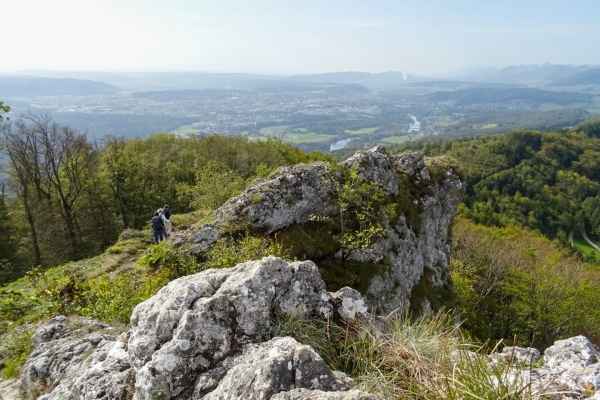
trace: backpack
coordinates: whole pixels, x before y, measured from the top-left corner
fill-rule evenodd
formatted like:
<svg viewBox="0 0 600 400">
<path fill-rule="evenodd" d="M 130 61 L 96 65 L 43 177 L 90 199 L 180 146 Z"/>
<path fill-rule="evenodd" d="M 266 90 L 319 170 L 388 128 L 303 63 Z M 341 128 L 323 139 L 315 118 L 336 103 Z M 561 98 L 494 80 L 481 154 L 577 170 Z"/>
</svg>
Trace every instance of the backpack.
<svg viewBox="0 0 600 400">
<path fill-rule="evenodd" d="M 158 230 L 162 230 L 164 226 L 164 224 L 161 217 L 160 216 L 156 216 L 152 218 L 151 223 L 153 229 Z"/>
</svg>

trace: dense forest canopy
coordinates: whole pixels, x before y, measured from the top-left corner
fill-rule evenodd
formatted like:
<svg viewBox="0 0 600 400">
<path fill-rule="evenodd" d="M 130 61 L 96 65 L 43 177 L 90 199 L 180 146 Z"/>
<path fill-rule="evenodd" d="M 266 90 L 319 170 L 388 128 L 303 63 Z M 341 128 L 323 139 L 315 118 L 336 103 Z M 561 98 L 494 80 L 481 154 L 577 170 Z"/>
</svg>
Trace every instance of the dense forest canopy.
<svg viewBox="0 0 600 400">
<path fill-rule="evenodd" d="M 476 138 L 466 138 L 442 141 L 425 141 L 408 143 L 395 147 L 391 151 L 417 150 L 431 156 L 446 155 L 454 159 L 465 174 L 468 184 L 468 191 L 460 214 L 478 223 L 491 226 L 521 226 L 536 230 L 550 238 L 566 238 L 571 231 L 579 232 L 585 228 L 590 234 L 600 235 L 600 127 L 600 122 L 592 121 L 570 130 L 544 132 L 534 131 L 514 131 L 508 134 Z"/>
</svg>

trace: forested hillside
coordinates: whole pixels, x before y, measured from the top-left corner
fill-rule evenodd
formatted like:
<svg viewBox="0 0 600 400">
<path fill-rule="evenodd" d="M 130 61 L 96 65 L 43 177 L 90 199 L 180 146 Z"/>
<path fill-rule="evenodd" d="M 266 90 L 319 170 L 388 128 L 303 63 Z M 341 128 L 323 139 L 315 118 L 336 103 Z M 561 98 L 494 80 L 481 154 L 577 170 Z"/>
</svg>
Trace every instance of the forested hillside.
<svg viewBox="0 0 600 400">
<path fill-rule="evenodd" d="M 570 130 L 544 132 L 532 131 L 514 131 L 509 134 L 478 138 L 414 142 L 395 147 L 392 151 L 418 150 L 428 155 L 447 155 L 454 159 L 466 175 L 468 187 L 461 215 L 479 223 L 490 226 L 519 226 L 538 231 L 549 238 L 558 238 L 565 241 L 571 231 L 577 233 L 584 229 L 596 236 L 600 234 L 600 122 L 590 122 Z"/>
<path fill-rule="evenodd" d="M 257 177 L 264 177 L 275 167 L 325 159 L 320 153 L 308 154 L 275 140 L 252 142 L 243 137 L 227 138 L 218 136 L 182 138 L 164 134 L 153 135 L 146 140 L 126 140 L 110 136 L 100 143 L 91 143 L 84 134 L 68 126 L 56 124 L 48 117 L 10 121 L 2 126 L 0 148 L 4 155 L 7 180 L 0 202 L 0 211 L 4 217 L 0 222 L 3 233 L 0 239 L 0 282 L 17 277 L 35 265 L 50 266 L 95 255 L 113 244 L 124 228 L 144 229 L 155 210 L 167 203 L 175 213 L 183 213 L 197 209 L 215 209 Z"/>
</svg>

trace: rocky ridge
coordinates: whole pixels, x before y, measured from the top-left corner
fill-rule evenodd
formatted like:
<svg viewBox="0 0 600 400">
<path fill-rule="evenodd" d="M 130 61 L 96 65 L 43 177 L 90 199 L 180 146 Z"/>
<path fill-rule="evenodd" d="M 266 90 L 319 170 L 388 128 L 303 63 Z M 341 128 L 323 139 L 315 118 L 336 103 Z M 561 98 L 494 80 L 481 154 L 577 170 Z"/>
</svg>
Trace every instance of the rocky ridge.
<svg viewBox="0 0 600 400">
<path fill-rule="evenodd" d="M 448 230 L 467 186 L 445 158 L 425 158 L 419 153 L 388 156 L 384 147 L 379 146 L 367 151 L 357 153 L 342 164 L 349 170 L 354 169 L 368 182 L 374 182 L 385 191 L 389 204 L 399 204 L 401 214 L 397 219 L 381 221 L 385 232 L 368 250 L 353 251 L 351 258 L 360 262 L 385 263 L 366 285 L 362 293 L 368 305 L 385 314 L 409 308 L 417 312 L 426 312 L 443 304 L 445 296 L 451 296 L 452 288 L 447 272 L 450 253 Z M 283 168 L 270 179 L 261 182 L 229 200 L 218 210 L 212 223 L 191 229 L 175 239 L 176 244 L 186 246 L 194 253 L 204 253 L 220 238 L 227 235 L 233 229 L 247 229 L 267 235 L 284 232 L 296 225 L 305 226 L 313 216 L 330 217 L 339 215 L 339 206 L 332 194 L 336 189 L 328 164 L 317 163 Z M 411 216 L 406 207 L 413 209 Z M 339 253 L 331 256 L 340 257 Z"/>
<path fill-rule="evenodd" d="M 230 269 L 210 270 L 175 280 L 133 311 L 131 329 L 120 334 L 108 325 L 89 319 L 57 317 L 37 330 L 32 339 L 34 350 L 27 360 L 20 381 L 18 395 L 13 383 L 0 386 L 0 398 L 56 400 L 60 399 L 79 400 L 104 399 L 109 400 L 175 399 L 374 400 L 378 397 L 355 389 L 353 380 L 341 372 L 331 370 L 315 350 L 289 337 L 266 338 L 264 334 L 275 312 L 290 313 L 306 317 L 368 322 L 377 335 L 386 335 L 385 321 L 369 315 L 364 299 L 353 289 L 345 288 L 335 293 L 327 292 L 315 264 L 309 261 L 289 263 L 277 258 L 269 257 L 259 261 L 246 262 Z M 539 350 L 529 348 L 505 347 L 502 352 L 489 356 L 489 366 L 499 363 L 520 364 L 520 368 L 510 369 L 502 379 L 511 382 L 515 392 L 531 392 L 533 398 L 548 398 L 548 393 L 560 393 L 560 399 L 600 399 L 600 366 L 600 353 L 584 336 L 556 341 L 541 357 Z M 485 357 L 473 353 L 470 357 Z M 496 377 L 490 371 L 490 380 Z"/>
<path fill-rule="evenodd" d="M 27 360 L 21 378 L 21 390 L 24 398 L 47 392 L 38 398 L 45 400 L 72 399 L 130 399 L 139 400 L 162 399 L 306 399 L 375 400 L 374 396 L 352 389 L 354 382 L 341 372 L 332 371 L 314 349 L 288 337 L 278 337 L 261 342 L 262 335 L 275 311 L 310 317 L 350 320 L 370 318 L 363 299 L 357 292 L 349 288 L 337 293 L 328 293 L 314 263 L 308 261 L 288 263 L 273 256 L 259 261 L 246 262 L 230 269 L 210 270 L 172 281 L 154 296 L 136 307 L 132 315 L 130 331 L 119 335 L 106 325 L 90 319 L 70 320 L 65 317 L 56 317 L 36 332 L 32 340 L 34 351 Z"/>
</svg>

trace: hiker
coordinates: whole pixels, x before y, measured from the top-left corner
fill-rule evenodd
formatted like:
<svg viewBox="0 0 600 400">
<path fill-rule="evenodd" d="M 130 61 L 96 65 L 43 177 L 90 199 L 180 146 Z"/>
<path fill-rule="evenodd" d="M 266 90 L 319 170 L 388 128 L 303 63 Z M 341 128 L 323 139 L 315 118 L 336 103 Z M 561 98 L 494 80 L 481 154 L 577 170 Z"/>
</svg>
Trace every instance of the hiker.
<svg viewBox="0 0 600 400">
<path fill-rule="evenodd" d="M 164 209 L 159 209 L 158 212 L 163 222 L 165 239 L 169 237 L 172 229 L 172 225 L 171 221 L 167 218 L 164 212 Z"/>
<path fill-rule="evenodd" d="M 170 236 L 172 229 L 172 224 L 170 220 L 170 216 L 171 216 L 168 205 L 165 205 L 162 210 L 163 219 L 165 236 L 168 237 Z"/>
<path fill-rule="evenodd" d="M 164 227 L 164 223 L 162 217 L 157 210 L 154 214 L 154 216 L 151 221 L 151 225 L 153 229 L 154 237 L 154 243 L 157 244 L 161 241 L 164 240 L 163 233 Z"/>
</svg>

